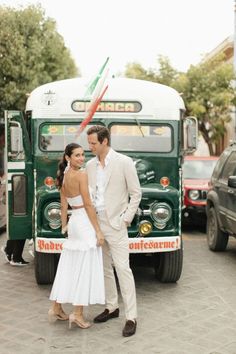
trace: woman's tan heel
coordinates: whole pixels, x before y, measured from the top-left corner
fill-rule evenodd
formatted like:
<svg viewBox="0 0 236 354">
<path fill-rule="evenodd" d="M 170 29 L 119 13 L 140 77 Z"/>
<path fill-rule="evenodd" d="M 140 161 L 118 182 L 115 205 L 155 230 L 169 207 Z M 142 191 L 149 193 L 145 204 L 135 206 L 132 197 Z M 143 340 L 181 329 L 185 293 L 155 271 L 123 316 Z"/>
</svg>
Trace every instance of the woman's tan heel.
<svg viewBox="0 0 236 354">
<path fill-rule="evenodd" d="M 92 323 L 84 321 L 83 317 L 81 315 L 79 318 L 73 313 L 69 315 L 69 329 L 73 328 L 72 327 L 73 322 L 75 324 L 79 327 L 83 329 L 86 329 L 90 327 Z"/>
<path fill-rule="evenodd" d="M 48 321 L 51 323 L 53 323 L 58 320 L 63 321 L 65 321 L 69 319 L 69 316 L 66 314 L 65 314 L 63 310 L 58 311 L 60 312 L 55 312 L 55 311 L 52 307 L 50 310 L 49 308 L 48 315 Z"/>
</svg>

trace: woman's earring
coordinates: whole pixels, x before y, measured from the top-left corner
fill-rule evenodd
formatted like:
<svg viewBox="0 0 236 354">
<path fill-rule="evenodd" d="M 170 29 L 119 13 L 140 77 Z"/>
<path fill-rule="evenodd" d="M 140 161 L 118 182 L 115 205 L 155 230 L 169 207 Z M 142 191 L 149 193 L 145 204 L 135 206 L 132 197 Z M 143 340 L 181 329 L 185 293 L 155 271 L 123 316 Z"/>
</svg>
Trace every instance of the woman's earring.
<svg viewBox="0 0 236 354">
<path fill-rule="evenodd" d="M 70 162 L 68 159 L 67 164 L 67 165 L 64 171 L 64 174 L 68 172 L 70 168 Z"/>
</svg>

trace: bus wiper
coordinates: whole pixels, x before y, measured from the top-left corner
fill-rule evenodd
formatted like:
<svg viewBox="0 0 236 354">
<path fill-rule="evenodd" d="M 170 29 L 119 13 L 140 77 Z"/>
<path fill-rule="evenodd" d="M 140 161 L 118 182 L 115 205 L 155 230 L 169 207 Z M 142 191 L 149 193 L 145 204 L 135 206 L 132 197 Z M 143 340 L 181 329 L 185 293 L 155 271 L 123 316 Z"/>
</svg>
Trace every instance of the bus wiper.
<svg viewBox="0 0 236 354">
<path fill-rule="evenodd" d="M 136 117 L 135 120 L 143 137 L 145 136 L 143 132 L 142 127 L 140 123 Z"/>
</svg>

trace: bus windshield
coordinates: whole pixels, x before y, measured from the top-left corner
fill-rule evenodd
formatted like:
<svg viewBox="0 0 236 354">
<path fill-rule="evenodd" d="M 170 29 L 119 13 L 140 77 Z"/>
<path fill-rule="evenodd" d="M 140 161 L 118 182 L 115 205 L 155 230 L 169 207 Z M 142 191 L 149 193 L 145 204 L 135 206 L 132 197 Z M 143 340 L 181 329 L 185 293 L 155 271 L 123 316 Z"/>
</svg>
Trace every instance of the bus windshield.
<svg viewBox="0 0 236 354">
<path fill-rule="evenodd" d="M 171 127 L 167 125 L 149 125 L 145 124 L 139 125 L 136 124 L 132 125 L 122 125 L 112 125 L 111 130 L 111 145 L 115 150 L 124 151 L 157 152 L 170 152 L 172 149 L 172 144 Z"/>
<path fill-rule="evenodd" d="M 151 125 L 145 124 L 140 125 L 134 124 L 113 124 L 110 129 L 111 135 L 111 146 L 116 150 L 122 151 L 161 152 L 170 152 L 172 149 L 172 130 L 170 126 L 162 124 Z M 86 131 L 94 124 L 88 125 L 79 137 L 76 135 L 78 131 L 79 125 L 69 124 L 43 124 L 40 129 L 40 149 L 44 151 L 63 151 L 66 145 L 70 143 L 75 142 L 83 146 L 84 150 L 89 150 Z"/>
</svg>

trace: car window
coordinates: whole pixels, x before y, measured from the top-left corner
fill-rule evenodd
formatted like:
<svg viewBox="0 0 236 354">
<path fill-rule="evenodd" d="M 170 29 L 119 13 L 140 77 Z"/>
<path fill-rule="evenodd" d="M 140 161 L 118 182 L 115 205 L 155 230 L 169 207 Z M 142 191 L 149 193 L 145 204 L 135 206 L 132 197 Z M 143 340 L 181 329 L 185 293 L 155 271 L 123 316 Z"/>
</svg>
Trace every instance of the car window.
<svg viewBox="0 0 236 354">
<path fill-rule="evenodd" d="M 233 151 L 228 158 L 225 164 L 224 165 L 221 175 L 221 179 L 225 181 L 225 183 L 227 183 L 228 177 L 231 176 L 236 176 L 236 151 Z"/>
<path fill-rule="evenodd" d="M 183 177 L 186 179 L 202 179 L 204 178 L 209 179 L 211 176 L 217 160 L 185 160 L 183 166 Z"/>
<path fill-rule="evenodd" d="M 230 155 L 230 151 L 229 149 L 225 149 L 220 156 L 220 158 L 218 159 L 212 174 L 213 179 L 218 179 L 221 175 L 225 162 L 229 156 Z"/>
</svg>

